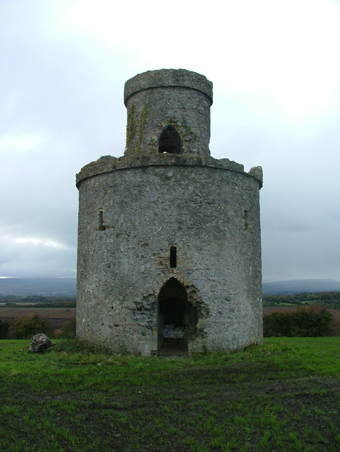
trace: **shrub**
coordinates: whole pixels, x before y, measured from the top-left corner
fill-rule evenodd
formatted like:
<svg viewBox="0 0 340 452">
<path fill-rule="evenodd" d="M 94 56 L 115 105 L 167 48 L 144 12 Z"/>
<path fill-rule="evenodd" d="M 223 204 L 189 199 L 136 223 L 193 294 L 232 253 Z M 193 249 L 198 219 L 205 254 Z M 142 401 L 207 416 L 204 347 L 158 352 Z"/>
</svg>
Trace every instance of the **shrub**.
<svg viewBox="0 0 340 452">
<path fill-rule="evenodd" d="M 71 339 L 76 337 L 76 319 L 71 319 L 63 324 L 60 335 L 60 338 L 67 339 Z"/>
<path fill-rule="evenodd" d="M 317 305 L 312 305 L 307 307 L 299 307 L 296 311 L 291 314 L 293 319 L 292 324 L 292 336 L 297 337 L 314 337 L 329 336 L 331 333 L 331 327 L 332 315 L 325 306 Z"/>
<path fill-rule="evenodd" d="M 264 317 L 263 325 L 264 327 L 264 337 L 318 337 L 331 335 L 331 327 L 332 315 L 325 306 L 312 305 L 307 307 L 302 306 L 292 313 L 281 313 L 277 312 Z"/>
<path fill-rule="evenodd" d="M 2 321 L 0 318 L 0 339 L 6 339 L 7 335 L 10 325 L 7 321 Z"/>
<path fill-rule="evenodd" d="M 289 313 L 275 312 L 272 314 L 264 317 L 263 322 L 263 327 L 264 333 L 263 333 L 265 337 L 290 337 L 291 335 L 292 323 L 292 319 Z"/>
<path fill-rule="evenodd" d="M 44 333 L 47 335 L 51 335 L 52 331 L 51 325 L 49 321 L 45 319 L 41 319 L 36 313 L 32 317 L 18 316 L 15 320 L 13 327 L 14 334 L 17 339 L 28 339 L 36 334 L 40 333 Z"/>
</svg>

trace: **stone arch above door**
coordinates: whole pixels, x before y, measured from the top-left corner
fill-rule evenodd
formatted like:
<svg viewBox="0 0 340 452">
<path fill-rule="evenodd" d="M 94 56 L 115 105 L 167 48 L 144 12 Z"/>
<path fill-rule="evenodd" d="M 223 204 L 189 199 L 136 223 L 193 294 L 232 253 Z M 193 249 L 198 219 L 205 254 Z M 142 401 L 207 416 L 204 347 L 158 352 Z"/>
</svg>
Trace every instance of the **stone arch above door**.
<svg viewBox="0 0 340 452">
<path fill-rule="evenodd" d="M 169 279 L 174 278 L 178 280 L 183 286 L 187 293 L 188 301 L 198 308 L 203 315 L 207 316 L 210 310 L 206 304 L 200 299 L 199 294 L 199 290 L 192 284 L 184 273 L 176 269 L 170 269 L 162 273 L 163 274 L 157 279 L 156 286 L 154 292 L 157 298 L 162 287 Z"/>
</svg>

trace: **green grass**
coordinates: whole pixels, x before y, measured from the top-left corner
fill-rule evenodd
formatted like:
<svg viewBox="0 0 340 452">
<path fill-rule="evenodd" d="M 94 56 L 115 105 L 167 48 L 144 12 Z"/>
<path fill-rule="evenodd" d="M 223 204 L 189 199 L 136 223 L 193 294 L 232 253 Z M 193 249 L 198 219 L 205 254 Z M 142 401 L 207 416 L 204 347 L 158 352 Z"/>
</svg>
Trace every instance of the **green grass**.
<svg viewBox="0 0 340 452">
<path fill-rule="evenodd" d="M 177 451 L 340 451 L 340 338 L 273 338 L 265 340 L 263 347 L 252 347 L 235 353 L 211 354 L 189 358 L 143 358 L 102 354 L 62 352 L 54 349 L 44 354 L 31 354 L 27 352 L 29 341 L 0 341 L 0 451 Z"/>
</svg>

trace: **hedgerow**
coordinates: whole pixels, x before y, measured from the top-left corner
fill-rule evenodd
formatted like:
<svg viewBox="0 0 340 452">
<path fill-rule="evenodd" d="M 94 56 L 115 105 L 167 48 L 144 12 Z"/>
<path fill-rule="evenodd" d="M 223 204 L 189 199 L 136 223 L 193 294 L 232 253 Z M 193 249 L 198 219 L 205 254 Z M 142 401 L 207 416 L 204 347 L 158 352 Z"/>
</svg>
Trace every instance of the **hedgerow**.
<svg viewBox="0 0 340 452">
<path fill-rule="evenodd" d="M 49 320 L 41 318 L 35 313 L 32 317 L 20 316 L 16 318 L 12 329 L 15 335 L 16 339 L 29 339 L 33 336 L 39 333 L 44 333 L 47 335 L 51 335 L 52 331 L 52 327 Z"/>
<path fill-rule="evenodd" d="M 0 339 L 6 339 L 10 325 L 7 321 L 2 321 L 0 318 Z"/>
<path fill-rule="evenodd" d="M 284 313 L 282 312 L 276 312 L 263 318 L 264 337 L 315 337 L 330 336 L 332 333 L 331 327 L 332 315 L 325 306 L 316 305 L 312 305 L 307 307 L 299 307 L 296 311 Z"/>
</svg>

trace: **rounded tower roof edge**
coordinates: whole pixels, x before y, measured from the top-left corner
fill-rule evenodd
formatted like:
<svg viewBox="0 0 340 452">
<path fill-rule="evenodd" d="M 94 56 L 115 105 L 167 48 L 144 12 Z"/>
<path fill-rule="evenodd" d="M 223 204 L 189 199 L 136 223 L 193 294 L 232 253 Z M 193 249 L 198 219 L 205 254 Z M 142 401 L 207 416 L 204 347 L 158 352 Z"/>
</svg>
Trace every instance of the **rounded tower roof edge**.
<svg viewBox="0 0 340 452">
<path fill-rule="evenodd" d="M 124 89 L 124 103 L 127 104 L 127 100 L 134 94 L 144 90 L 156 88 L 180 87 L 183 88 L 192 89 L 203 93 L 210 99 L 211 105 L 213 101 L 213 84 L 204 76 L 198 73 L 182 69 L 159 69 L 161 70 L 148 71 L 137 75 L 126 81 Z"/>
<path fill-rule="evenodd" d="M 84 180 L 120 170 L 127 170 L 151 167 L 179 167 L 177 166 L 196 168 L 212 168 L 218 170 L 225 170 L 235 172 L 240 174 L 257 180 L 259 184 L 259 189 L 261 189 L 263 184 L 263 176 L 262 167 L 251 168 L 249 172 L 244 172 L 244 166 L 228 159 L 215 159 L 211 157 L 201 157 L 199 156 L 187 158 L 180 155 L 175 155 L 169 154 L 165 155 L 141 156 L 130 158 L 125 156 L 118 158 L 109 155 L 100 157 L 97 161 L 92 162 L 84 166 L 76 176 L 76 185 L 78 189 L 80 185 Z"/>
</svg>

